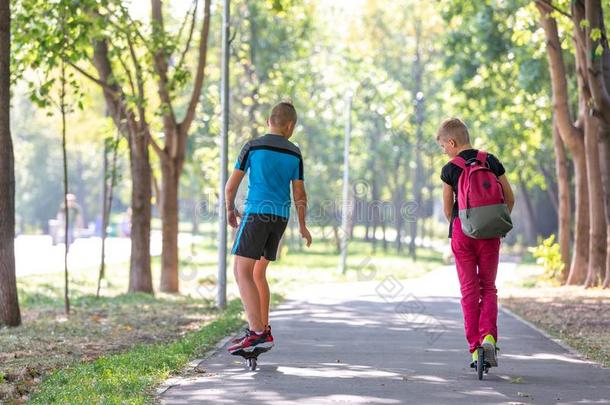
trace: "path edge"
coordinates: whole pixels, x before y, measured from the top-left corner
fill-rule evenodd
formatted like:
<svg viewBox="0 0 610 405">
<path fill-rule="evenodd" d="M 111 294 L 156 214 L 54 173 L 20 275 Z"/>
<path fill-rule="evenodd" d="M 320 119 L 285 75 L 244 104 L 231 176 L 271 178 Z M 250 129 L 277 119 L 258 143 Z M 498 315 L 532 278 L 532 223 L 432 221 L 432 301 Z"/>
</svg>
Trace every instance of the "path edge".
<svg viewBox="0 0 610 405">
<path fill-rule="evenodd" d="M 512 317 L 518 321 L 526 325 L 546 338 L 552 341 L 565 350 L 570 354 L 582 361 L 588 364 L 601 368 L 605 368 L 602 364 L 594 360 L 589 359 L 585 357 L 582 353 L 578 351 L 566 343 L 561 339 L 557 337 L 553 336 L 546 331 L 520 316 L 502 305 L 499 305 L 500 310 L 502 310 L 506 314 Z"/>
<path fill-rule="evenodd" d="M 180 382 L 184 380 L 184 374 L 194 370 L 202 363 L 221 350 L 230 340 L 234 336 L 228 335 L 215 344 L 212 348 L 207 351 L 200 357 L 190 361 L 186 366 L 181 369 L 172 377 L 166 380 L 155 389 L 155 397 L 158 399 L 170 389 L 177 386 L 181 385 Z M 242 328 L 247 327 L 247 324 L 243 323 Z"/>
</svg>

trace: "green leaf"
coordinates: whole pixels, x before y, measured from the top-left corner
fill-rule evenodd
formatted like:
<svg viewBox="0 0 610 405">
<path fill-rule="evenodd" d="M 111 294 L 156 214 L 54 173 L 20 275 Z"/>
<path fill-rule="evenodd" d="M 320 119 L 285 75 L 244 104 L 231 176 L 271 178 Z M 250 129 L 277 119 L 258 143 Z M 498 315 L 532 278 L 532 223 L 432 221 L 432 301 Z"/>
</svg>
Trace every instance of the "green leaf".
<svg viewBox="0 0 610 405">
<path fill-rule="evenodd" d="M 598 45 L 594 51 L 594 56 L 596 57 L 600 57 L 603 53 L 603 46 L 600 44 L 598 44 Z"/>
<path fill-rule="evenodd" d="M 586 19 L 582 19 L 579 24 L 581 28 L 585 29 L 589 27 L 590 26 L 590 22 Z"/>
<path fill-rule="evenodd" d="M 591 30 L 590 36 L 593 41 L 598 41 L 601 37 L 601 31 L 599 28 L 595 28 Z"/>
</svg>

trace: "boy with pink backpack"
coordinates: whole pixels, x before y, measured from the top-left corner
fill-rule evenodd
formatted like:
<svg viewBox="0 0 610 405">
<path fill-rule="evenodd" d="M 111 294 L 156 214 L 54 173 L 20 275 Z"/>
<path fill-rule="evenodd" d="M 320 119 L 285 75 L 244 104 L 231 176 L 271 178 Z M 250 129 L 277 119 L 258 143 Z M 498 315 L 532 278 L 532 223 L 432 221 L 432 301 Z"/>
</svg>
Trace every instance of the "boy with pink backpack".
<svg viewBox="0 0 610 405">
<path fill-rule="evenodd" d="M 461 302 L 464 319 L 466 337 L 472 357 L 471 366 L 475 367 L 478 356 L 478 348 L 483 347 L 485 359 L 492 366 L 497 366 L 496 343 L 498 339 L 497 328 L 497 291 L 495 283 L 499 260 L 500 240 L 513 227 L 510 216 L 514 203 L 514 196 L 503 166 L 496 157 L 483 151 L 477 150 L 472 147 L 466 125 L 459 118 L 449 118 L 442 123 L 437 134 L 437 141 L 443 150 L 452 160 L 442 168 L 444 212 L 450 224 L 449 229 L 452 250 L 454 254 L 462 298 Z"/>
</svg>

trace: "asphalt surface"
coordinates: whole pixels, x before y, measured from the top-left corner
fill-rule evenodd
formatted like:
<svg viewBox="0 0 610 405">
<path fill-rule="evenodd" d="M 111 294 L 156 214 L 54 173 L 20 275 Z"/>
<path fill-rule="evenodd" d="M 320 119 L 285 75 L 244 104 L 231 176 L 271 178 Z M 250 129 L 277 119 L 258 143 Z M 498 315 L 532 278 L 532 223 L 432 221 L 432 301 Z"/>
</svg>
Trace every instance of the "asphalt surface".
<svg viewBox="0 0 610 405">
<path fill-rule="evenodd" d="M 458 289 L 452 268 L 442 268 L 420 279 L 404 281 L 389 278 L 381 282 L 373 281 L 350 284 L 327 285 L 301 291 L 272 313 L 271 320 L 276 346 L 273 350 L 260 356 L 258 371 L 247 371 L 241 359 L 226 353 L 226 345 L 199 363 L 198 369 L 201 373 L 193 377 L 174 379 L 159 399 L 166 404 L 470 404 L 474 403 L 501 404 L 610 403 L 610 370 L 584 360 L 507 312 L 501 311 L 499 315 L 499 367 L 491 369 L 482 382 L 468 365 L 470 360 L 464 336 Z"/>
</svg>

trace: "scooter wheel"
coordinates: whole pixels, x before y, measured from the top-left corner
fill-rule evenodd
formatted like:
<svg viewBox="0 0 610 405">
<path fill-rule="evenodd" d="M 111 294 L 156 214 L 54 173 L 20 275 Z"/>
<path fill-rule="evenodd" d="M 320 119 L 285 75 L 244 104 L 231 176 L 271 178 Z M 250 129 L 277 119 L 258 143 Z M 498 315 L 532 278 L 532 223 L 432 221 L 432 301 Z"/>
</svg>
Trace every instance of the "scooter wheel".
<svg viewBox="0 0 610 405">
<path fill-rule="evenodd" d="M 478 379 L 481 380 L 483 379 L 483 375 L 486 369 L 485 362 L 484 354 L 484 350 L 481 346 L 477 349 L 478 353 L 477 366 Z"/>
</svg>

